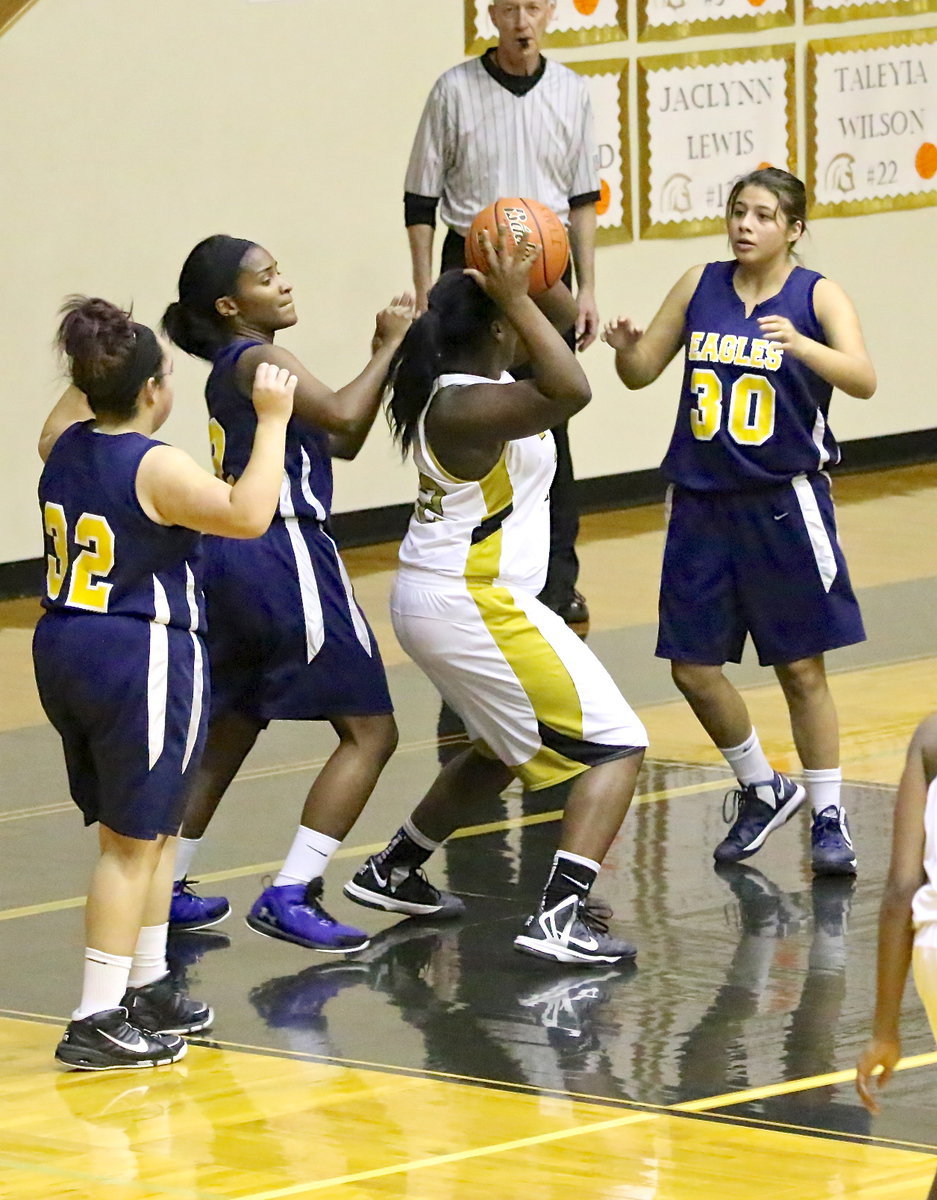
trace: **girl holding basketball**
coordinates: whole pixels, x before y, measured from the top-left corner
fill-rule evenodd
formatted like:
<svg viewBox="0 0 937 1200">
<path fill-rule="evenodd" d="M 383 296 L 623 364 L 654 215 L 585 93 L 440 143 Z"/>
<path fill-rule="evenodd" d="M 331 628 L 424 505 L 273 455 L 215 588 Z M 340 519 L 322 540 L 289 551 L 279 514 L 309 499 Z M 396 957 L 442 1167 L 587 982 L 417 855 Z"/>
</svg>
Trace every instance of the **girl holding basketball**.
<svg viewBox="0 0 937 1200">
<path fill-rule="evenodd" d="M 806 200 L 803 183 L 784 170 L 766 167 L 735 182 L 725 212 L 733 259 L 692 268 L 675 285 L 645 333 L 625 317 L 608 324 L 602 338 L 615 350 L 617 373 L 629 389 L 653 383 L 681 347 L 685 352 L 684 378 L 675 429 L 662 469 L 669 479 L 667 536 L 660 589 L 659 656 L 670 660 L 674 681 L 739 779 L 732 826 L 714 853 L 719 863 L 746 859 L 810 797 L 813 810 L 812 865 L 817 874 L 854 874 L 856 857 L 841 804 L 838 723 L 825 672 L 824 652 L 865 640 L 863 625 L 838 539 L 827 464 L 839 462 L 839 450 L 826 421 L 833 387 L 864 399 L 874 394 L 876 380 L 853 305 L 838 284 L 794 262 L 794 248 L 805 230 Z M 762 665 L 772 665 L 784 692 L 806 788 L 770 768 L 742 697 L 723 672 L 725 661 L 738 661 L 750 632 Z"/>
<path fill-rule="evenodd" d="M 391 364 L 390 420 L 405 452 L 411 451 L 419 474 L 418 502 L 403 544 L 391 605 L 397 638 L 463 720 L 473 745 L 445 766 L 419 805 L 385 849 L 367 860 L 344 889 L 349 898 L 370 907 L 411 915 L 446 917 L 462 912 L 462 901 L 430 885 L 421 867 L 448 836 L 468 820 L 471 800 L 502 790 L 515 775 L 534 791 L 573 780 L 557 853 L 538 907 L 513 942 L 518 950 L 555 961 L 603 965 L 634 956 L 635 947 L 609 934 L 604 913 L 588 902 L 591 886 L 629 806 L 646 744 L 645 730 L 597 659 L 561 618 L 536 599 L 547 567 L 549 544 L 549 486 L 555 463 L 551 427 L 580 410 L 590 399 L 590 387 L 572 352 L 528 294 L 529 272 L 539 250 L 501 230 L 496 247 L 482 234 L 487 271 L 447 271 L 429 292 L 428 309 L 414 324 Z M 519 341 L 529 359 L 533 378 L 515 382 L 505 368 L 519 359 Z"/>
<path fill-rule="evenodd" d="M 69 360 L 72 383 L 45 422 L 39 445 L 45 466 L 38 486 L 48 553 L 44 609 L 33 643 L 36 678 L 44 709 L 63 741 L 72 796 L 89 823 L 100 822 L 100 854 L 86 902 L 86 949 L 82 999 L 55 1053 L 62 1064 L 90 1070 L 154 1066 L 181 1058 L 187 1047 L 178 1034 L 197 1032 L 212 1023 L 212 1009 L 173 990 L 166 964 L 167 923 L 176 841 L 188 786 L 202 751 L 207 706 L 203 606 L 198 577 L 199 532 L 247 539 L 264 533 L 278 500 L 283 450 L 296 380 L 287 371 L 259 361 L 251 384 L 256 427 L 244 471 L 233 486 L 210 476 L 182 452 L 153 439 L 172 409 L 171 359 L 152 331 L 104 300 L 73 297 L 65 307 L 57 339 Z"/>
<path fill-rule="evenodd" d="M 224 537 L 207 538 L 205 579 L 212 686 L 212 709 L 205 754 L 191 794 L 182 833 L 172 914 L 173 928 L 191 929 L 213 924 L 231 911 L 225 898 L 196 896 L 185 880 L 197 847 L 221 797 L 269 720 L 328 720 L 339 742 L 306 796 L 300 823 L 281 871 L 255 902 L 246 921 L 257 932 L 317 950 L 343 952 L 364 948 L 368 935 L 334 920 L 321 903 L 323 873 L 330 859 L 360 813 L 396 744 L 397 734 L 381 656 L 328 529 L 332 492 L 332 456 L 354 458 L 377 415 L 387 366 L 412 321 L 412 298 L 401 295 L 378 314 L 370 358 L 360 375 L 336 392 L 318 380 L 289 352 L 272 344 L 277 333 L 298 321 L 290 287 L 270 254 L 254 242 L 218 235 L 201 241 L 189 254 L 179 278 L 179 299 L 165 310 L 164 327 L 175 344 L 213 364 L 206 388 L 212 449 L 217 473 L 226 480 L 240 477 L 255 428 L 249 385 L 259 361 L 271 361 L 297 376 L 293 415 L 287 432 L 279 508 L 266 535 L 247 545 Z"/>
</svg>

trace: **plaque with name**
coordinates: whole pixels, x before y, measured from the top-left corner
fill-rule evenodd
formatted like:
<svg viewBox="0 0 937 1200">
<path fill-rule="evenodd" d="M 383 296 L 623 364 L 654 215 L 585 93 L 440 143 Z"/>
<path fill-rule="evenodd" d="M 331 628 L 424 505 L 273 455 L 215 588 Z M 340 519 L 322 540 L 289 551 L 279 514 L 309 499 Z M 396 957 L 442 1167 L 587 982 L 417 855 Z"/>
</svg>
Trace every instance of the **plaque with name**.
<svg viewBox="0 0 937 1200">
<path fill-rule="evenodd" d="M 764 165 L 796 171 L 795 126 L 794 46 L 784 45 L 638 59 L 638 104 L 641 237 L 656 238 L 684 237 L 719 232 L 724 226 L 724 209 L 732 183 L 741 176 Z"/>
<path fill-rule="evenodd" d="M 905 16 L 930 12 L 937 10 L 937 0 L 805 0 L 804 9 L 804 20 L 808 23 L 825 23 L 888 16 Z"/>
<path fill-rule="evenodd" d="M 567 66 L 583 76 L 589 94 L 593 112 L 601 195 L 596 207 L 597 215 L 596 243 L 600 245 L 631 240 L 632 234 L 630 174 L 630 146 L 628 132 L 628 60 L 604 60 L 579 63 L 567 62 Z"/>
<path fill-rule="evenodd" d="M 574 46 L 623 40 L 627 34 L 627 0 L 556 0 L 556 8 L 544 40 L 544 46 Z M 467 55 L 480 53 L 497 41 L 497 33 L 488 15 L 488 0 L 465 0 L 465 42 Z"/>
<path fill-rule="evenodd" d="M 719 34 L 732 31 L 761 29 L 793 24 L 795 16 L 793 0 L 638 0 L 638 40 L 668 40 L 706 34 Z"/>
<path fill-rule="evenodd" d="M 937 204 L 937 28 L 810 42 L 807 49 L 807 181 L 810 217 L 843 216 Z"/>
</svg>

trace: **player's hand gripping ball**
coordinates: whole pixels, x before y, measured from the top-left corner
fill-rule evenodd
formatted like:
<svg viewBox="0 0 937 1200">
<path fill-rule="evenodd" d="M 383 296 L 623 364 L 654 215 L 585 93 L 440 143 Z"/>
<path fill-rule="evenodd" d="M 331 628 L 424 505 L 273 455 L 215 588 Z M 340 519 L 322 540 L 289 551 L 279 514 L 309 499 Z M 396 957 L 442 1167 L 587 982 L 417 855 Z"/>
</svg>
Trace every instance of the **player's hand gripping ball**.
<svg viewBox="0 0 937 1200">
<path fill-rule="evenodd" d="M 479 242 L 479 235 L 484 229 L 492 245 L 497 244 L 499 226 L 506 226 L 517 244 L 526 237 L 527 241 L 542 248 L 542 252 L 533 264 L 530 275 L 529 294 L 533 296 L 548 290 L 563 276 L 569 261 L 569 243 L 566 230 L 561 220 L 552 210 L 535 200 L 523 198 L 500 198 L 483 210 L 474 218 L 465 243 L 466 265 L 483 273 L 487 271 L 488 263 Z"/>
</svg>

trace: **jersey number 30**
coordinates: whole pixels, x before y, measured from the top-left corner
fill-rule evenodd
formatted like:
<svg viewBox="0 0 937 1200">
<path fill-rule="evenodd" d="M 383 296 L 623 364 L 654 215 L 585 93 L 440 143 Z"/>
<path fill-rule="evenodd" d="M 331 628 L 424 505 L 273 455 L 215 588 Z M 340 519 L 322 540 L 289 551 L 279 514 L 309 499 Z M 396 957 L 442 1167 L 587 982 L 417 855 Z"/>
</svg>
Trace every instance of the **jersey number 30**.
<svg viewBox="0 0 937 1200">
<path fill-rule="evenodd" d="M 104 517 L 84 512 L 75 523 L 74 542 L 81 550 L 73 561 L 66 602 L 70 606 L 94 612 L 107 612 L 110 591 L 113 585 L 103 581 L 114 568 L 115 535 Z M 43 512 L 45 531 L 50 540 L 50 549 L 47 555 L 46 587 L 49 598 L 54 601 L 58 598 L 69 570 L 69 533 L 64 511 L 61 505 L 46 501 Z"/>
<path fill-rule="evenodd" d="M 775 388 L 765 376 L 746 372 L 734 381 L 729 398 L 726 428 L 733 440 L 742 445 L 761 445 L 773 435 L 775 420 Z M 721 379 L 711 370 L 699 368 L 692 371 L 689 389 L 697 395 L 697 402 L 690 415 L 692 434 L 697 440 L 708 441 L 713 439 L 723 423 L 723 388 Z"/>
</svg>

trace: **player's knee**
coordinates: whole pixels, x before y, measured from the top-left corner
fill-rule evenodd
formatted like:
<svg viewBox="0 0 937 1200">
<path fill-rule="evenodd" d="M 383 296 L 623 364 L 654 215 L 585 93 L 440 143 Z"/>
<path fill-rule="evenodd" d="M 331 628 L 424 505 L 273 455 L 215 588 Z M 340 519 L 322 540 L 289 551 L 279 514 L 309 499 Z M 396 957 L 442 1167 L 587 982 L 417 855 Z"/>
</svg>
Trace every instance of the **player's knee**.
<svg viewBox="0 0 937 1200">
<path fill-rule="evenodd" d="M 822 659 L 810 658 L 776 667 L 776 673 L 788 700 L 794 702 L 807 701 L 825 693 L 829 689 Z"/>
<path fill-rule="evenodd" d="M 353 747 L 370 759 L 378 762 L 383 766 L 396 750 L 399 738 L 396 722 L 392 714 L 381 714 L 376 716 L 352 718 L 346 718 L 340 722 L 334 722 L 341 741 L 344 745 Z"/>
<path fill-rule="evenodd" d="M 671 675 L 674 683 L 685 697 L 702 697 L 714 686 L 721 674 L 721 668 L 700 664 L 671 661 Z"/>
</svg>

